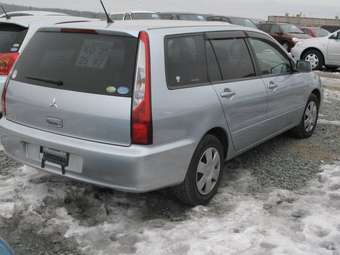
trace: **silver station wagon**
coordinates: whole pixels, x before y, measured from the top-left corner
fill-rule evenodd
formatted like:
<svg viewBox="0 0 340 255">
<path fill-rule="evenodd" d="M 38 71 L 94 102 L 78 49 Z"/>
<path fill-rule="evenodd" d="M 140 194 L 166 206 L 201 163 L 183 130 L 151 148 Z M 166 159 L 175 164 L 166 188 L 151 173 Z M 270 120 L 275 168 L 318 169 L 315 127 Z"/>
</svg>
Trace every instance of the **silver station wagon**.
<svg viewBox="0 0 340 255">
<path fill-rule="evenodd" d="M 7 81 L 2 97 L 4 116 L 0 122 L 1 141 L 7 154 L 18 161 L 42 170 L 98 185 L 129 192 L 145 192 L 170 187 L 181 201 L 190 205 L 207 204 L 216 193 L 223 173 L 224 162 L 261 143 L 288 130 L 300 138 L 306 138 L 312 135 L 317 124 L 318 112 L 322 96 L 320 78 L 312 72 L 309 63 L 300 61 L 295 63 L 285 51 L 273 38 L 258 30 L 221 23 L 209 22 L 157 21 L 119 21 L 109 24 L 103 21 L 97 22 L 64 24 L 40 29 L 31 40 L 15 65 Z"/>
</svg>

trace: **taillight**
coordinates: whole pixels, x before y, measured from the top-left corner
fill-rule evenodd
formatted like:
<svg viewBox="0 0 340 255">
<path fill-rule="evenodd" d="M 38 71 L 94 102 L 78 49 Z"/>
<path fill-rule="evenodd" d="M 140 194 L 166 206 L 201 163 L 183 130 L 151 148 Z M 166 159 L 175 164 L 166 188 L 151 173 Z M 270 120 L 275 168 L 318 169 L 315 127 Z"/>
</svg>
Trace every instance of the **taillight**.
<svg viewBox="0 0 340 255">
<path fill-rule="evenodd" d="M 19 53 L 7 53 L 5 54 L 0 54 L 0 75 L 6 75 L 8 76 L 3 88 L 1 98 L 1 103 L 2 111 L 3 115 L 6 115 L 6 109 L 7 111 L 6 104 L 6 96 L 10 79 L 13 71 L 13 68 L 16 62 L 19 58 Z M 3 72 L 5 69 L 5 64 L 7 60 L 8 65 L 7 67 L 9 70 L 3 73 Z M 12 59 L 9 62 L 7 59 L 8 57 Z"/>
<path fill-rule="evenodd" d="M 19 55 L 19 53 L 0 53 L 0 75 L 9 75 L 10 72 Z"/>
<path fill-rule="evenodd" d="M 133 144 L 148 145 L 153 143 L 152 124 L 151 98 L 150 55 L 150 51 L 149 38 L 147 32 L 140 32 L 139 37 L 139 43 L 137 60 L 135 81 L 134 85 L 132 107 L 132 121 L 131 126 L 132 142 Z"/>
</svg>

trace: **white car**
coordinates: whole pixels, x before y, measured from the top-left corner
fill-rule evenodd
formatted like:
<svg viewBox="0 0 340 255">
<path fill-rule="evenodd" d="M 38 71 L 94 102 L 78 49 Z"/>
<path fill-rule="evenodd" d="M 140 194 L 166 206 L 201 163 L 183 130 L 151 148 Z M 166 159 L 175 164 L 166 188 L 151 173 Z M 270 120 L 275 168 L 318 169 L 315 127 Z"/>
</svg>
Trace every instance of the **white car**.
<svg viewBox="0 0 340 255">
<path fill-rule="evenodd" d="M 304 60 L 310 62 L 313 70 L 321 70 L 324 66 L 330 69 L 336 69 L 340 67 L 340 30 L 335 32 L 328 36 L 324 37 L 308 39 L 298 42 L 295 46 L 291 51 L 291 54 L 295 60 Z"/>
<path fill-rule="evenodd" d="M 12 68 L 15 62 L 20 55 L 26 45 L 38 29 L 42 26 L 67 23 L 80 22 L 86 22 L 94 19 L 90 19 L 81 17 L 75 17 L 60 13 L 44 12 L 26 11 L 24 12 L 9 12 L 0 16 L 0 91 L 2 91 L 3 87 Z M 0 114 L 2 111 L 0 108 Z"/>
</svg>

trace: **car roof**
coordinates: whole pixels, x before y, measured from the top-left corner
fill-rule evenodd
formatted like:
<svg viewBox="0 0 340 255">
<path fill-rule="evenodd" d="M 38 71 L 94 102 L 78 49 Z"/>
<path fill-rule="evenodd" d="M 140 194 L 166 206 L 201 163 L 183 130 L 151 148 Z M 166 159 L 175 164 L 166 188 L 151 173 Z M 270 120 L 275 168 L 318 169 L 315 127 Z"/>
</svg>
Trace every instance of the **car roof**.
<svg viewBox="0 0 340 255">
<path fill-rule="evenodd" d="M 14 11 L 12 12 L 7 12 L 7 15 L 10 17 L 29 16 L 68 16 L 67 14 L 58 12 L 54 12 L 40 11 Z M 2 18 L 6 17 L 6 14 L 2 14 L 1 13 L 0 18 Z"/>
<path fill-rule="evenodd" d="M 68 22 L 74 22 L 93 21 L 97 19 L 93 19 L 81 17 L 72 16 L 64 15 L 54 15 L 56 13 L 53 13 L 53 15 L 39 15 L 21 16 L 16 16 L 9 19 L 2 17 L 0 19 L 0 23 L 16 24 L 17 25 L 25 27 L 28 27 L 32 25 L 39 25 L 43 26 L 61 23 Z"/>
<path fill-rule="evenodd" d="M 176 29 L 180 32 L 182 30 L 187 30 L 191 28 L 197 31 L 206 31 L 221 30 L 225 29 L 230 30 L 254 31 L 259 32 L 259 30 L 255 29 L 248 28 L 241 26 L 233 25 L 228 23 L 222 22 L 191 21 L 173 20 L 138 20 L 120 21 L 120 20 L 110 24 L 104 21 L 96 21 L 84 23 L 75 23 L 69 24 L 57 25 L 50 27 L 46 27 L 46 29 L 52 28 L 56 28 L 87 29 L 91 29 L 101 31 L 111 31 L 125 33 L 129 34 L 133 36 L 137 37 L 140 31 L 157 30 L 172 30 Z"/>
</svg>

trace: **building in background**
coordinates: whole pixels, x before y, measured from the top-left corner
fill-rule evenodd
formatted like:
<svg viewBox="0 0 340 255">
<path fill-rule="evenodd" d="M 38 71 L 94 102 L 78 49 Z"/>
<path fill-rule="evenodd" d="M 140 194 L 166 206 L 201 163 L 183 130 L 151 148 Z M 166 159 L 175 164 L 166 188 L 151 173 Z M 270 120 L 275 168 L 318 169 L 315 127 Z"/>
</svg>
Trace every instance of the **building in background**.
<svg viewBox="0 0 340 255">
<path fill-rule="evenodd" d="M 268 19 L 269 22 L 282 23 L 289 23 L 304 27 L 322 27 L 332 32 L 336 30 L 340 29 L 340 19 L 338 18 L 333 19 L 323 18 L 303 17 L 301 16 L 303 15 L 291 16 L 287 15 L 285 16 L 269 16 Z"/>
</svg>

